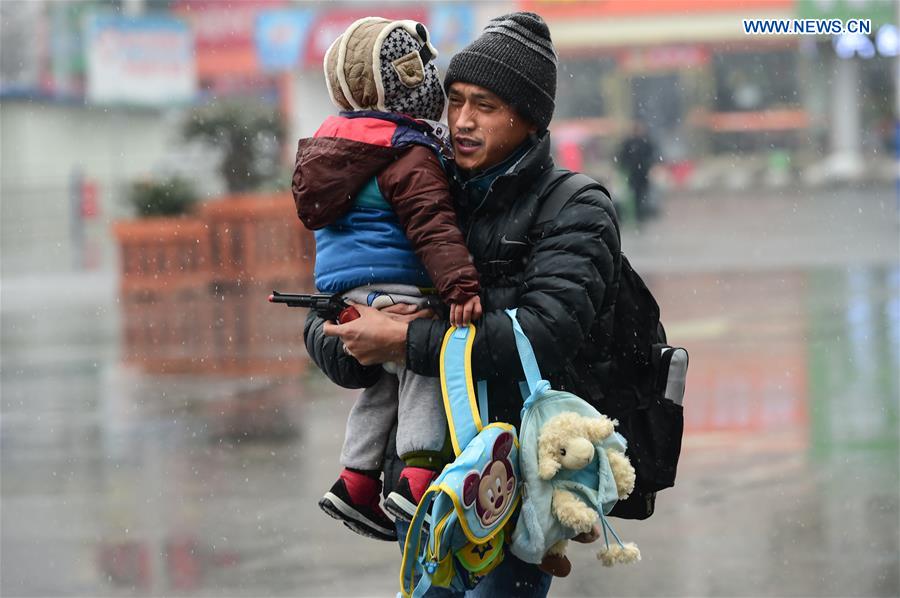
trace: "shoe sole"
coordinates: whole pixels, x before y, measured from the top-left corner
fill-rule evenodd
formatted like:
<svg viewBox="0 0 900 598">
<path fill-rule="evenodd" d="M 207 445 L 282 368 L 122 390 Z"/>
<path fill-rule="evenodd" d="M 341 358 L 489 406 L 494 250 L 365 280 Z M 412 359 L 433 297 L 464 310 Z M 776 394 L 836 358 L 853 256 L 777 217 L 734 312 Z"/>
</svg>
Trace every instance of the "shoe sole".
<svg viewBox="0 0 900 598">
<path fill-rule="evenodd" d="M 318 504 L 323 511 L 333 518 L 343 522 L 346 527 L 359 534 L 368 537 L 385 541 L 397 541 L 396 531 L 379 526 L 351 507 L 331 492 L 327 492 Z"/>
<path fill-rule="evenodd" d="M 412 520 L 416 512 L 418 506 L 407 499 L 397 492 L 391 492 L 386 499 L 382 507 L 396 518 L 408 522 Z M 430 527 L 431 521 L 430 515 L 426 515 L 423 526 L 426 530 Z"/>
</svg>

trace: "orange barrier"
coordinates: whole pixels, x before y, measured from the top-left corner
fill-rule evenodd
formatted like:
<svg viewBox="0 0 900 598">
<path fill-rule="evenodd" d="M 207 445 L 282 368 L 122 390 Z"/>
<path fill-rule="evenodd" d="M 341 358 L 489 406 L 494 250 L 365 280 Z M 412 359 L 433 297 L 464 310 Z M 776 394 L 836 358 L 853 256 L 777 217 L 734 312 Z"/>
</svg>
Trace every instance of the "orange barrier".
<svg viewBox="0 0 900 598">
<path fill-rule="evenodd" d="M 731 132 L 782 131 L 800 130 L 808 128 L 810 124 L 810 117 L 807 111 L 803 109 L 773 109 L 754 112 L 730 112 L 708 113 L 695 113 L 690 119 L 693 123 L 718 133 Z"/>
<path fill-rule="evenodd" d="M 314 238 L 296 218 L 289 194 L 224 198 L 203 205 L 193 217 L 145 219 L 119 222 L 113 228 L 121 250 L 121 303 L 123 311 L 124 359 L 150 373 L 211 373 L 229 375 L 272 374 L 298 374 L 305 370 L 307 355 L 302 343 L 302 327 L 306 312 L 268 304 L 267 297 L 273 288 L 301 292 L 313 289 L 312 270 L 314 255 Z"/>
<path fill-rule="evenodd" d="M 270 284 L 261 283 L 237 288 L 127 295 L 122 298 L 123 326 L 123 355 L 125 362 L 150 373 L 173 374 L 268 375 L 299 374 L 306 370 L 307 357 L 302 337 L 303 322 L 307 311 L 271 305 L 267 300 L 272 284 L 280 285 L 281 280 Z"/>
<path fill-rule="evenodd" d="M 312 234 L 304 228 L 296 216 L 290 194 L 282 194 L 234 196 L 204 204 L 199 211 L 200 217 L 209 226 L 211 256 L 215 281 L 227 282 L 284 277 L 292 278 L 298 276 L 311 281 L 315 247 Z"/>
<path fill-rule="evenodd" d="M 211 283 L 226 285 L 282 278 L 301 281 L 307 289 L 312 283 L 312 270 L 315 247 L 312 233 L 305 229 L 295 215 L 290 195 L 286 194 L 248 195 L 224 198 L 203 204 L 195 216 L 174 218 L 150 218 L 117 222 L 114 226 L 114 233 L 121 249 L 121 288 L 124 294 L 134 291 L 158 292 L 204 287 Z"/>
<path fill-rule="evenodd" d="M 207 228 L 202 221 L 192 218 L 147 218 L 139 220 L 117 222 L 114 226 L 114 233 L 121 250 L 121 287 L 123 294 L 138 292 L 159 292 L 174 291 L 205 286 L 210 282 L 212 273 L 210 261 Z"/>
</svg>

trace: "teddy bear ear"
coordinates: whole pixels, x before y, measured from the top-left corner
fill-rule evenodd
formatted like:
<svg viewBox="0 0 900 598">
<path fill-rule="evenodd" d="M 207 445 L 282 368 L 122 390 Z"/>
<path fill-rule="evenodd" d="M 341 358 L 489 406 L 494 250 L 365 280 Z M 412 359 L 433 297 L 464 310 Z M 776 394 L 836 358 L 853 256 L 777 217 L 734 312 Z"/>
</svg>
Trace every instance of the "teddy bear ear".
<svg viewBox="0 0 900 598">
<path fill-rule="evenodd" d="M 554 477 L 561 467 L 561 463 L 557 460 L 552 452 L 547 450 L 542 450 L 540 454 L 539 463 L 539 469 L 538 473 L 540 478 L 544 480 L 549 480 Z"/>
<path fill-rule="evenodd" d="M 612 421 L 602 414 L 599 418 L 585 418 L 584 423 L 584 427 L 589 440 L 593 443 L 597 443 L 602 441 L 611 435 L 614 431 L 614 425 Z"/>
</svg>

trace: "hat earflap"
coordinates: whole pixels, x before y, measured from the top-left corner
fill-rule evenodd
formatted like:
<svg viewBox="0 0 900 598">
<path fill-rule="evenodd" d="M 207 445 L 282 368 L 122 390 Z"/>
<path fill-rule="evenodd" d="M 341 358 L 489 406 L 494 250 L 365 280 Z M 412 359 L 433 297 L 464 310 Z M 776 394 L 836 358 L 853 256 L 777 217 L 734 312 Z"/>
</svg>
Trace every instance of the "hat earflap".
<svg viewBox="0 0 900 598">
<path fill-rule="evenodd" d="M 402 84 L 408 88 L 416 88 L 425 81 L 425 66 L 438 55 L 437 49 L 430 43 L 427 28 L 421 23 L 407 20 L 399 23 L 417 41 L 422 44 L 419 50 L 411 52 L 391 63 L 397 73 Z"/>
<path fill-rule="evenodd" d="M 425 66 L 420 56 L 419 52 L 411 52 L 391 63 L 401 82 L 406 87 L 412 89 L 421 85 L 425 79 Z"/>
<path fill-rule="evenodd" d="M 338 48 L 344 35 L 341 35 L 331 44 L 325 54 L 323 65 L 324 70 L 326 87 L 331 100 L 336 107 L 343 110 L 352 110 L 352 106 L 343 93 L 339 75 L 340 70 L 338 62 Z"/>
<path fill-rule="evenodd" d="M 364 17 L 351 24 L 345 31 L 339 39 L 336 73 L 342 92 L 353 110 L 361 110 L 366 109 L 354 95 L 346 76 L 346 64 L 348 45 L 356 32 L 362 25 L 382 23 L 390 23 L 387 19 L 379 17 Z M 373 76 L 376 89 L 379 87 L 378 62 L 374 60 L 371 65 L 364 66 L 372 69 L 371 75 Z M 383 93 L 378 94 L 378 106 L 383 105 Z M 374 47 L 380 47 L 377 42 Z M 357 44 L 360 40 L 354 40 Z"/>
</svg>

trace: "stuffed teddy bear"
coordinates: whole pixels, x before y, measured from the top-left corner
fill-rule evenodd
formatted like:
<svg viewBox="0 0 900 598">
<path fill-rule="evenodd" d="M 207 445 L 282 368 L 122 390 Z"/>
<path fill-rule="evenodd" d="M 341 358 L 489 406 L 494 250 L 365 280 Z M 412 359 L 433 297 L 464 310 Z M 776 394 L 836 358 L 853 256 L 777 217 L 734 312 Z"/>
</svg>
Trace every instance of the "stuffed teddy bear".
<svg viewBox="0 0 900 598">
<path fill-rule="evenodd" d="M 613 433 L 617 422 L 602 415 L 598 418 L 584 416 L 571 412 L 562 412 L 549 419 L 541 429 L 538 439 L 538 471 L 540 478 L 551 483 L 553 487 L 551 511 L 558 520 L 577 534 L 591 534 L 600 516 L 597 505 L 590 505 L 578 494 L 567 488 L 572 488 L 572 484 L 562 482 L 582 479 L 587 480 L 582 473 L 592 469 L 587 467 L 597 458 L 606 458 L 615 483 L 619 500 L 624 500 L 634 490 L 635 472 L 628 458 L 620 451 L 614 448 L 603 448 L 599 445 Z M 566 554 L 568 539 L 563 539 L 550 547 L 540 565 L 541 569 L 555 576 L 567 576 L 571 569 L 571 564 Z M 633 542 L 622 545 L 608 545 L 596 555 L 606 567 L 618 563 L 629 563 L 640 559 L 640 551 Z M 603 450 L 603 455 L 598 454 L 598 450 Z"/>
</svg>

